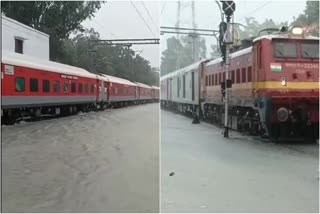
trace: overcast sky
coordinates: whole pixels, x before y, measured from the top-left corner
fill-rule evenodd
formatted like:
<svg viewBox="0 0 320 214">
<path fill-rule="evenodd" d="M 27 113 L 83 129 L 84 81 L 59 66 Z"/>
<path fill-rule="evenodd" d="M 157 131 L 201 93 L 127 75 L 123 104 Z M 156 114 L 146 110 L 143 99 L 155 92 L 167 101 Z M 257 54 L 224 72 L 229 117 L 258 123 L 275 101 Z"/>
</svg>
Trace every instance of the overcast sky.
<svg viewBox="0 0 320 214">
<path fill-rule="evenodd" d="M 86 27 L 92 27 L 100 33 L 102 39 L 139 38 L 161 38 L 161 45 L 145 45 L 133 46 L 133 50 L 144 51 L 140 54 L 150 62 L 152 67 L 159 67 L 160 63 L 160 49 L 164 50 L 166 47 L 165 39 L 173 35 L 167 34 L 159 36 L 159 23 L 163 26 L 175 26 L 177 19 L 177 1 L 163 1 L 133 1 L 134 6 L 132 4 L 130 1 L 109 1 L 97 12 L 92 20 L 87 20 L 82 24 Z M 305 9 L 305 0 L 297 1 L 280 1 L 275 0 L 271 1 L 236 1 L 235 22 L 244 23 L 244 17 L 248 16 L 252 16 L 262 23 L 266 18 L 271 18 L 276 22 L 292 21 L 294 16 L 297 17 Z M 198 28 L 212 29 L 216 29 L 220 21 L 220 15 L 219 10 L 215 2 L 213 0 L 209 1 L 195 1 L 195 18 Z M 183 1 L 180 14 L 180 27 L 192 27 L 191 9 L 191 5 L 190 1 Z M 208 50 L 211 43 L 215 43 L 215 39 L 206 36 Z M 136 7 L 139 12 L 148 25 L 145 24 L 134 7 Z M 149 26 L 152 32 L 148 29 L 147 25 Z M 152 18 L 149 18 L 148 11 Z"/>
</svg>

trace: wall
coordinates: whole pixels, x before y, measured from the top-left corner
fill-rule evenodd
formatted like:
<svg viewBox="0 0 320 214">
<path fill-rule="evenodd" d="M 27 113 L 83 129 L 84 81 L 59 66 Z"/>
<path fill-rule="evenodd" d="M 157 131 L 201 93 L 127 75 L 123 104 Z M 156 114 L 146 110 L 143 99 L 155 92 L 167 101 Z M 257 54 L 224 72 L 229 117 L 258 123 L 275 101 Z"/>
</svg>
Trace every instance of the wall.
<svg viewBox="0 0 320 214">
<path fill-rule="evenodd" d="M 49 60 L 49 35 L 34 29 L 14 20 L 4 16 L 2 16 L 2 49 L 5 50 L 15 52 L 15 36 L 19 39 L 23 39 L 23 54 L 47 60 Z"/>
</svg>

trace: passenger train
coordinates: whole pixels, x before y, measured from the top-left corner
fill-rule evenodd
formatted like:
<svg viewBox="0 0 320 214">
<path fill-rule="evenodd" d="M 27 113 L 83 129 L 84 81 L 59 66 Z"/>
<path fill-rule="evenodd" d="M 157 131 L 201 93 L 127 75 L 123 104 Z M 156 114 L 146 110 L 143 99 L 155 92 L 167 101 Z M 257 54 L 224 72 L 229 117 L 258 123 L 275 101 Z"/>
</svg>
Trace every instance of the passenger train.
<svg viewBox="0 0 320 214">
<path fill-rule="evenodd" d="M 254 39 L 249 46 L 230 54 L 230 64 L 229 68 L 232 85 L 229 102 L 229 126 L 235 130 L 245 131 L 255 135 L 267 136 L 273 139 L 286 138 L 319 138 L 319 38 L 305 35 L 301 29 L 296 27 L 289 31 L 260 36 Z M 165 75 L 160 79 L 161 95 L 161 103 L 162 107 L 173 109 L 180 112 L 195 114 L 204 119 L 220 124 L 224 124 L 224 107 L 223 86 L 225 82 L 225 66 L 221 58 L 200 61 L 189 66 Z"/>
<path fill-rule="evenodd" d="M 126 106 L 130 104 L 135 104 L 151 102 L 159 100 L 159 87 L 146 85 L 138 82 L 134 82 L 121 78 L 103 74 L 93 74 L 84 69 L 55 62 L 42 60 L 21 54 L 3 51 L 1 65 L 1 89 L 2 101 L 1 105 L 2 109 L 1 114 L 2 123 L 7 124 L 14 123 L 15 120 L 24 116 L 39 117 L 44 114 L 55 115 L 63 115 L 74 114 L 80 110 L 87 111 L 97 109 L 104 109 L 108 107 L 115 107 Z"/>
</svg>

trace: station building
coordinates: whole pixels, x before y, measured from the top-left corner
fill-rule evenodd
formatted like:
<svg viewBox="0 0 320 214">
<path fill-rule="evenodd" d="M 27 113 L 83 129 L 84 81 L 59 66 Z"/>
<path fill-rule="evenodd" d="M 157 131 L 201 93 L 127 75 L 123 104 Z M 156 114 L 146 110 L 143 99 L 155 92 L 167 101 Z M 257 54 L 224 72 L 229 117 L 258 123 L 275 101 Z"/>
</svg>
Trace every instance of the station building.
<svg viewBox="0 0 320 214">
<path fill-rule="evenodd" d="M 2 15 L 2 26 L 1 24 L 2 30 L 2 50 L 23 54 L 38 58 L 40 59 L 49 60 L 49 35 L 21 23 L 17 21 Z"/>
</svg>

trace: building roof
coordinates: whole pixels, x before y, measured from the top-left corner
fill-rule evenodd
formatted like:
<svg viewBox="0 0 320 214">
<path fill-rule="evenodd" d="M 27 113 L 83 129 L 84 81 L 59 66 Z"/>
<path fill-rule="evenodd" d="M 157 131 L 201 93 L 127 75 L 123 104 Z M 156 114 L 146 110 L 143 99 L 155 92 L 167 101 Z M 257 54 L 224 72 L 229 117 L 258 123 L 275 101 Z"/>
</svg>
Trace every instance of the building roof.
<svg viewBox="0 0 320 214">
<path fill-rule="evenodd" d="M 10 18 L 3 15 L 2 16 L 2 20 L 5 20 L 9 22 L 13 23 L 20 26 L 24 28 L 35 32 L 42 35 L 43 36 L 45 36 L 49 38 L 49 35 L 45 33 L 35 29 L 22 23 Z M 2 21 L 2 25 L 6 24 Z"/>
</svg>

